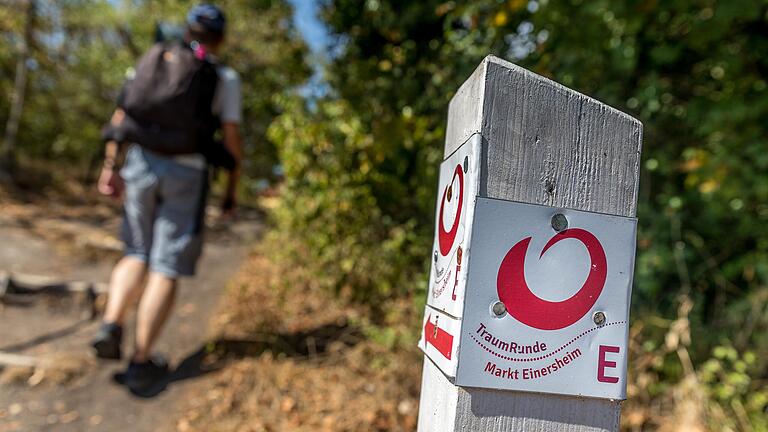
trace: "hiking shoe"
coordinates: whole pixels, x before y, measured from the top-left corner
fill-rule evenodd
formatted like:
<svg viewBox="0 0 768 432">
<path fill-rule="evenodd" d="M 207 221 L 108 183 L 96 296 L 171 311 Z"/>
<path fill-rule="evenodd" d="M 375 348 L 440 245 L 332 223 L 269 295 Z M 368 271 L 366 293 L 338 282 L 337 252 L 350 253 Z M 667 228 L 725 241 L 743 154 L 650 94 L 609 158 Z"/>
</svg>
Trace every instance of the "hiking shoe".
<svg viewBox="0 0 768 432">
<path fill-rule="evenodd" d="M 97 357 L 103 359 L 108 359 L 119 360 L 121 356 L 122 327 L 114 323 L 103 323 L 91 343 L 91 345 L 94 349 Z"/>
<path fill-rule="evenodd" d="M 169 368 L 166 360 L 160 357 L 153 357 L 147 361 L 140 363 L 132 361 L 129 364 L 124 377 L 124 383 L 131 391 L 140 393 L 148 391 L 158 385 L 161 385 L 168 376 Z"/>
</svg>

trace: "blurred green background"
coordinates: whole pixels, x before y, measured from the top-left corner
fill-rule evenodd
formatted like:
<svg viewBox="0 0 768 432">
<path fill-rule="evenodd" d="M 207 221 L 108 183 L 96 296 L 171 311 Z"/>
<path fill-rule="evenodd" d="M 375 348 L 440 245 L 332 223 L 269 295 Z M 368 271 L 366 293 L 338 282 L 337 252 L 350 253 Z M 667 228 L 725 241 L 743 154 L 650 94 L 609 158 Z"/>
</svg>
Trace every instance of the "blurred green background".
<svg viewBox="0 0 768 432">
<path fill-rule="evenodd" d="M 639 199 L 639 235 L 633 303 L 631 383 L 623 421 L 631 430 L 645 427 L 650 412 L 665 404 L 695 411 L 712 430 L 768 430 L 768 109 L 768 0 L 562 0 L 479 0 L 475 1 L 327 0 L 317 3 L 320 23 L 329 36 L 323 55 L 312 54 L 291 19 L 291 5 L 281 0 L 221 0 L 232 24 L 224 59 L 240 72 L 243 83 L 250 178 L 275 178 L 273 165 L 279 165 L 282 176 L 268 240 L 282 261 L 307 269 L 312 283 L 371 308 L 371 332 L 396 347 L 413 343 L 424 301 L 433 228 L 436 176 L 442 153 L 448 100 L 486 54 L 495 54 L 640 118 L 644 125 L 643 160 Z M 192 1 L 38 1 L 32 10 L 22 1 L 0 3 L 0 118 L 6 147 L 20 69 L 29 74 L 13 153 L 19 175 L 31 161 L 50 160 L 86 169 L 100 149 L 98 129 L 108 117 L 125 71 L 150 44 L 156 21 L 181 17 Z M 413 333 L 387 333 L 390 324 L 404 318 L 413 324 Z M 408 310 L 392 306 L 402 298 L 411 298 Z"/>
<path fill-rule="evenodd" d="M 28 78 L 16 144 L 16 157 L 20 159 L 48 159 L 83 165 L 83 173 L 91 159 L 101 155 L 100 129 L 110 116 L 127 71 L 154 40 L 156 25 L 161 22 L 182 26 L 188 9 L 197 2 L 183 1 L 59 0 L 4 0 L 0 5 L 0 106 L 0 122 L 7 131 L 21 52 L 28 45 L 26 60 Z M 255 175 L 270 170 L 276 159 L 275 150 L 265 139 L 266 130 L 280 109 L 272 96 L 297 86 L 305 80 L 310 72 L 305 60 L 308 50 L 291 23 L 291 7 L 283 1 L 258 0 L 246 1 L 231 0 L 218 2 L 228 13 L 229 25 L 223 61 L 239 71 L 242 83 L 244 116 L 243 133 L 247 142 L 255 144 L 248 147 L 250 172 Z"/>
</svg>

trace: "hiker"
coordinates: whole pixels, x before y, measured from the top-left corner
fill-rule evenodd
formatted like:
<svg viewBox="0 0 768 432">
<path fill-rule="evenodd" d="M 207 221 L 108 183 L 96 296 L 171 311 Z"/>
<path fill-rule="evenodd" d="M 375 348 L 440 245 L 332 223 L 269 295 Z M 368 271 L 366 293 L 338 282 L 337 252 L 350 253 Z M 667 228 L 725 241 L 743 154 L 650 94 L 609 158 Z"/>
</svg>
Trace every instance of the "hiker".
<svg viewBox="0 0 768 432">
<path fill-rule="evenodd" d="M 242 154 L 239 127 L 241 120 L 241 99 L 239 78 L 235 70 L 215 63 L 224 38 L 225 16 L 218 7 L 202 3 L 188 12 L 184 41 L 158 43 L 138 62 L 134 79 L 127 82 L 105 134 L 106 146 L 104 165 L 98 183 L 98 190 L 103 194 L 116 197 L 123 195 L 124 216 L 122 238 L 125 244 L 125 255 L 116 265 L 111 275 L 108 298 L 101 326 L 92 342 L 97 358 L 121 359 L 121 342 L 126 313 L 134 301 L 139 301 L 136 319 L 135 347 L 125 374 L 125 384 L 132 390 L 141 391 L 162 380 L 168 371 L 167 362 L 150 352 L 171 311 L 180 277 L 193 276 L 202 250 L 203 217 L 208 188 L 209 165 L 228 167 L 229 178 L 222 206 L 224 214 L 231 214 L 235 207 L 235 196 Z M 214 142 L 214 131 L 220 126 L 224 144 Z M 174 81 L 188 83 L 186 87 L 173 85 Z"/>
</svg>

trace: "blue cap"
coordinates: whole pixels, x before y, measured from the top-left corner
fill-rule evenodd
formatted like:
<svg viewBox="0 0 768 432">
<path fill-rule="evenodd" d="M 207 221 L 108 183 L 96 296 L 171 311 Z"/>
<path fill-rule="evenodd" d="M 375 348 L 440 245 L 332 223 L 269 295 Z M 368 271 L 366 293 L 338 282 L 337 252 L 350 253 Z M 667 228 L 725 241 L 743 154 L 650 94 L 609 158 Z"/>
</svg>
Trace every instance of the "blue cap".
<svg viewBox="0 0 768 432">
<path fill-rule="evenodd" d="M 188 25 L 193 26 L 197 25 L 202 27 L 206 30 L 210 32 L 223 34 L 224 32 L 226 21 L 224 14 L 217 6 L 203 3 L 192 8 L 187 15 L 187 21 Z"/>
</svg>

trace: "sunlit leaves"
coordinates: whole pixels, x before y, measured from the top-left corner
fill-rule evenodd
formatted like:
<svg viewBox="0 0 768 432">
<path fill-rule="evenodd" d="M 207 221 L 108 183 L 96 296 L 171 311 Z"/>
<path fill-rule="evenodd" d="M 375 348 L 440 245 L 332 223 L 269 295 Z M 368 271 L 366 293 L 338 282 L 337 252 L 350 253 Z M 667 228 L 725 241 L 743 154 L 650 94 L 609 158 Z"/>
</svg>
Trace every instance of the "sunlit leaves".
<svg viewBox="0 0 768 432">
<path fill-rule="evenodd" d="M 30 86 L 19 135 L 19 150 L 30 156 L 86 161 L 101 151 L 99 132 L 101 126 L 109 117 L 127 70 L 153 41 L 155 26 L 160 20 L 182 25 L 186 12 L 196 2 L 184 0 L 142 1 L 77 0 L 62 0 L 56 2 L 40 1 L 40 13 L 36 27 L 33 59 L 39 66 L 31 73 Z M 247 167 L 251 175 L 266 176 L 276 161 L 274 150 L 265 137 L 267 127 L 279 110 L 274 101 L 274 95 L 292 91 L 308 77 L 309 71 L 304 59 L 307 50 L 290 22 L 291 10 L 285 1 L 264 1 L 228 0 L 218 2 L 228 16 L 229 29 L 223 54 L 224 61 L 240 72 L 243 91 L 244 122 L 243 128 L 248 156 Z M 6 90 L 12 83 L 14 57 L 13 44 L 1 43 L 0 48 L 0 90 Z M 0 39 L 11 42 L 19 30 L 20 20 L 9 7 L 2 5 L 0 9 Z M 7 115 L 6 97 L 0 99 L 0 121 Z"/>
</svg>

